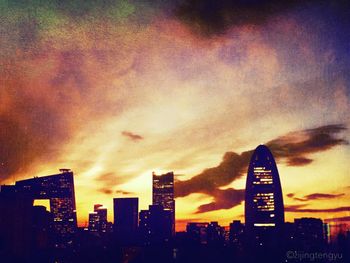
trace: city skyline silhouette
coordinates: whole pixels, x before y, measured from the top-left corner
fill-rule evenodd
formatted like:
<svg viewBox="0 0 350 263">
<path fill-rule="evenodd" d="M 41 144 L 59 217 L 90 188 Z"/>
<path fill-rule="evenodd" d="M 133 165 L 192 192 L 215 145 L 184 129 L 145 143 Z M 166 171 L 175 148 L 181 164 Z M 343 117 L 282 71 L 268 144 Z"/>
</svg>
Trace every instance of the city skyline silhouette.
<svg viewBox="0 0 350 263">
<path fill-rule="evenodd" d="M 151 177 L 153 198 L 148 210 L 138 210 L 139 198 L 114 198 L 113 214 L 115 219 L 112 223 L 107 220 L 108 209 L 101 204 L 95 204 L 93 212 L 89 213 L 89 222 L 87 227 L 79 228 L 76 219 L 73 172 L 69 169 L 61 169 L 59 174 L 17 181 L 15 185 L 2 185 L 0 189 L 0 209 L 5 214 L 0 215 L 0 241 L 4 260 L 23 260 L 27 259 L 54 260 L 68 260 L 63 256 L 56 255 L 59 251 L 76 256 L 79 262 L 84 255 L 76 251 L 86 246 L 83 240 L 88 237 L 96 239 L 89 246 L 98 248 L 101 241 L 106 251 L 112 248 L 124 248 L 119 255 L 129 262 L 128 256 L 131 252 L 131 262 L 153 259 L 157 256 L 152 249 L 164 247 L 164 251 L 157 253 L 169 261 L 186 262 L 188 255 L 192 249 L 203 247 L 209 249 L 209 258 L 213 257 L 219 248 L 233 250 L 227 255 L 248 262 L 254 262 L 258 259 L 273 262 L 280 262 L 280 260 L 295 260 L 301 257 L 309 258 L 316 253 L 320 259 L 327 260 L 332 256 L 341 261 L 347 258 L 344 248 L 350 244 L 350 229 L 345 232 L 331 233 L 332 226 L 317 218 L 305 217 L 294 219 L 293 223 L 284 222 L 284 208 L 278 170 L 274 157 L 267 146 L 259 145 L 251 154 L 246 179 L 245 200 L 245 223 L 233 218 L 228 230 L 216 221 L 206 222 L 187 222 L 186 232 L 174 232 L 176 212 L 174 193 L 174 173 L 157 174 L 153 172 Z M 43 206 L 34 205 L 36 199 L 48 199 L 50 204 L 48 210 Z M 116 260 L 118 255 L 110 256 L 105 260 Z M 146 251 L 152 256 L 141 256 Z M 329 249 L 336 246 L 335 252 Z M 343 235 L 345 240 L 339 241 Z"/>
<path fill-rule="evenodd" d="M 0 179 L 3 213 L 2 231 L 23 253 L 40 262 L 39 258 L 31 257 L 39 250 L 41 257 L 62 255 L 65 260 L 83 255 L 86 261 L 103 261 L 103 256 L 129 262 L 135 256 L 140 261 L 159 256 L 158 261 L 180 260 L 185 261 L 254 261 L 253 256 L 264 256 L 263 249 L 280 251 L 271 261 L 288 255 L 282 251 L 293 247 L 290 257 L 307 259 L 311 250 L 336 253 L 344 248 L 350 223 L 350 182 L 348 161 L 350 157 L 350 47 L 350 2 L 343 0 L 258 0 L 101 0 L 36 0 L 30 1 L 13 0 L 0 2 Z M 253 168 L 251 158 L 255 152 L 263 155 L 264 144 L 272 155 L 277 167 L 257 164 Z M 0 259 L 4 252 L 5 242 L 0 239 Z M 284 225 L 283 229 L 268 231 L 273 227 Z M 254 251 L 249 258 L 248 247 Z"/>
</svg>

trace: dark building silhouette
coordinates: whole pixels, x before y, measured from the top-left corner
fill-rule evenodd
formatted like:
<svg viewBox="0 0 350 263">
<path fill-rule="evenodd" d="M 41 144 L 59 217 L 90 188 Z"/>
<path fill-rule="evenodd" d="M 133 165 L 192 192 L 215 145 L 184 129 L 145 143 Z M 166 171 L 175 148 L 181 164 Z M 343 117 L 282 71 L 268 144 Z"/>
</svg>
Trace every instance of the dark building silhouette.
<svg viewBox="0 0 350 263">
<path fill-rule="evenodd" d="M 40 250 L 46 249 L 48 248 L 51 241 L 50 239 L 51 237 L 51 228 L 52 214 L 48 211 L 47 211 L 45 206 L 33 206 L 32 228 L 33 229 L 32 236 L 32 244 L 34 244 L 35 248 Z"/>
<path fill-rule="evenodd" d="M 99 232 L 99 216 L 96 211 L 89 213 L 88 226 L 89 233 L 90 232 Z"/>
<path fill-rule="evenodd" d="M 192 244 L 197 244 L 215 246 L 223 245 L 225 242 L 225 237 L 226 233 L 225 228 L 219 225 L 218 222 L 214 221 L 209 223 L 207 222 L 191 222 L 187 224 L 186 228 L 187 236 L 189 240 Z"/>
<path fill-rule="evenodd" d="M 61 169 L 59 174 L 52 175 L 41 177 L 35 177 L 30 179 L 18 181 L 16 183 L 12 188 L 8 186 L 2 187 L 2 192 L 7 193 L 11 188 L 14 193 L 13 195 L 19 198 L 26 198 L 32 207 L 35 199 L 48 199 L 50 202 L 50 210 L 52 215 L 51 226 L 54 236 L 54 245 L 58 247 L 67 245 L 72 243 L 74 234 L 77 228 L 76 207 L 75 200 L 74 185 L 73 172 L 68 169 Z M 15 213 L 21 213 L 20 208 Z"/>
<path fill-rule="evenodd" d="M 207 222 L 191 222 L 187 224 L 186 229 L 187 234 L 189 239 L 192 243 L 199 244 L 207 244 L 208 242 L 208 237 L 207 230 L 209 223 Z"/>
<path fill-rule="evenodd" d="M 15 193 L 15 186 L 1 186 L 0 199 L 0 254 L 5 255 L 15 255 L 21 258 L 30 253 L 31 249 L 32 229 L 31 227 L 33 215 L 33 200 L 26 195 Z"/>
<path fill-rule="evenodd" d="M 301 218 L 299 219 L 295 219 L 294 222 L 295 232 L 294 236 L 296 244 L 297 244 L 298 248 L 306 250 L 322 249 L 326 245 L 327 241 L 325 239 L 326 234 L 324 225 L 321 219 L 313 218 Z"/>
<path fill-rule="evenodd" d="M 171 217 L 172 235 L 176 234 L 175 233 L 175 210 L 174 187 L 174 176 L 173 172 L 165 173 L 167 174 L 157 175 L 153 172 L 152 175 L 153 182 L 152 193 L 152 204 L 155 205 L 160 205 L 166 210 L 170 211 L 171 215 Z"/>
<path fill-rule="evenodd" d="M 13 261 L 19 260 L 20 261 L 40 251 L 47 249 L 51 243 L 51 227 L 52 217 L 50 212 L 46 211 L 46 208 L 42 206 L 33 206 L 33 200 L 31 195 L 16 192 L 15 186 L 2 186 L 0 194 L 0 255 L 5 255 L 5 258 L 1 256 L 1 260 L 8 260 L 7 256 Z"/>
<path fill-rule="evenodd" d="M 252 155 L 249 166 L 246 183 L 245 202 L 245 225 L 247 241 L 251 243 L 256 242 L 252 245 L 264 246 L 273 243 L 277 244 L 282 235 L 284 222 L 284 209 L 282 193 L 278 170 L 273 156 L 269 149 L 263 145 L 259 145 L 255 150 Z"/>
<path fill-rule="evenodd" d="M 292 249 L 296 248 L 295 230 L 295 224 L 290 222 L 285 222 L 284 227 L 284 232 L 283 237 L 287 248 Z"/>
<path fill-rule="evenodd" d="M 244 238 L 244 225 L 238 220 L 234 220 L 231 224 L 230 222 L 229 231 L 229 243 L 237 247 L 241 247 L 243 246 Z"/>
<path fill-rule="evenodd" d="M 223 245 L 225 241 L 225 228 L 219 225 L 218 222 L 214 221 L 212 222 L 210 222 L 207 227 L 207 240 L 209 245 Z"/>
<path fill-rule="evenodd" d="M 115 235 L 119 243 L 126 244 L 135 242 L 137 237 L 138 223 L 138 198 L 114 198 L 114 230 Z"/>
<path fill-rule="evenodd" d="M 94 207 L 94 212 L 96 212 L 99 216 L 99 231 L 103 233 L 106 232 L 107 232 L 108 221 L 107 220 L 107 208 L 103 207 L 103 205 L 99 204 L 95 204 Z"/>
<path fill-rule="evenodd" d="M 139 229 L 142 240 L 145 245 L 151 245 L 162 244 L 167 242 L 171 239 L 172 235 L 172 214 L 170 210 L 166 210 L 160 205 L 150 205 L 148 210 L 141 210 L 140 212 Z"/>
<path fill-rule="evenodd" d="M 94 211 L 90 213 L 89 214 L 89 223 L 88 228 L 90 232 L 94 232 L 103 233 L 107 232 L 107 228 L 108 224 L 107 219 L 107 208 L 104 208 L 103 205 L 99 204 L 95 204 L 94 207 Z"/>
</svg>

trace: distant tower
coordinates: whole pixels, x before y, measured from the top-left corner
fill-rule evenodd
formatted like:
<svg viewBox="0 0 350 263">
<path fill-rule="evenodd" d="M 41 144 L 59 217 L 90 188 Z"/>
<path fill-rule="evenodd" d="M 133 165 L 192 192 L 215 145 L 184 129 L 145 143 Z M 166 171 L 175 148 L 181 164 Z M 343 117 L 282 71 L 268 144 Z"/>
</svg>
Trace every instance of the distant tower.
<svg viewBox="0 0 350 263">
<path fill-rule="evenodd" d="M 263 145 L 259 145 L 255 150 L 251 158 L 248 170 L 246 185 L 245 200 L 245 223 L 248 239 L 256 241 L 260 245 L 264 245 L 264 242 L 270 242 L 266 240 L 272 240 L 277 241 L 276 235 L 280 235 L 284 224 L 284 209 L 281 185 L 277 168 L 273 155 L 267 147 Z"/>
<path fill-rule="evenodd" d="M 99 204 L 95 204 L 94 207 L 94 211 L 90 213 L 89 214 L 89 224 L 88 228 L 90 232 L 107 232 L 107 223 L 108 225 L 107 218 L 107 208 L 104 208 L 103 205 Z"/>
<path fill-rule="evenodd" d="M 108 225 L 107 218 L 107 208 L 103 207 L 103 205 L 99 204 L 95 204 L 94 207 L 94 212 L 96 212 L 98 214 L 99 218 L 99 231 L 102 232 L 107 232 L 107 223 Z"/>
<path fill-rule="evenodd" d="M 160 175 L 156 175 L 153 171 L 152 175 L 153 181 L 152 193 L 153 205 L 160 205 L 165 209 L 163 210 L 167 210 L 171 212 L 171 218 L 172 234 L 176 233 L 175 232 L 175 210 L 174 187 L 174 174 L 173 172 L 169 172 L 165 174 Z"/>
</svg>

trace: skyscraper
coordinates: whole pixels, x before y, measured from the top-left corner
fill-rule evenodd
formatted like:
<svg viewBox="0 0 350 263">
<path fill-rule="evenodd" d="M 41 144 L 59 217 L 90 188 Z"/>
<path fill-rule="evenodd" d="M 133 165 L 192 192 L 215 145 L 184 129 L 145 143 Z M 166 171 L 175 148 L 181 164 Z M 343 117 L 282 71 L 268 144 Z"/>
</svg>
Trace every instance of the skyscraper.
<svg viewBox="0 0 350 263">
<path fill-rule="evenodd" d="M 248 239 L 257 241 L 258 245 L 264 245 L 264 243 L 268 243 L 267 239 L 277 241 L 276 235 L 281 234 L 280 231 L 282 230 L 284 222 L 284 209 L 281 185 L 277 168 L 273 155 L 267 147 L 263 145 L 259 145 L 252 155 L 249 166 L 246 183 L 245 202 L 245 225 Z"/>
<path fill-rule="evenodd" d="M 174 174 L 173 172 L 169 172 L 165 174 L 160 175 L 156 175 L 153 171 L 152 176 L 153 181 L 152 194 L 152 200 L 153 205 L 160 205 L 166 210 L 170 211 L 171 215 L 171 220 L 172 234 L 176 233 L 175 232 L 175 210 L 174 187 Z"/>
<path fill-rule="evenodd" d="M 61 173 L 42 177 L 36 177 L 29 179 L 16 182 L 15 187 L 17 193 L 27 195 L 31 200 L 40 199 L 48 199 L 50 202 L 50 210 L 52 214 L 53 220 L 51 224 L 55 235 L 55 245 L 60 246 L 64 246 L 71 243 L 73 238 L 73 234 L 76 232 L 77 226 L 76 208 L 74 186 L 73 172 L 68 169 L 60 169 Z"/>
<path fill-rule="evenodd" d="M 113 198 L 114 204 L 114 231 L 117 239 L 119 243 L 127 244 L 131 242 L 131 243 L 136 241 L 137 232 L 138 226 L 138 198 Z"/>
</svg>

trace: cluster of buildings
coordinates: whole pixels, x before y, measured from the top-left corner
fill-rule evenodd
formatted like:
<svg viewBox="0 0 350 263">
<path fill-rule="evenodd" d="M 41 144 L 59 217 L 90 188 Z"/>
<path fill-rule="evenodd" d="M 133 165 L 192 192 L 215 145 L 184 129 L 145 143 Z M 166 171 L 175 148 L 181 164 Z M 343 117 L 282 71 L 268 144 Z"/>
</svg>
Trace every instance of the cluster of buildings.
<svg viewBox="0 0 350 263">
<path fill-rule="evenodd" d="M 139 211 L 139 200 L 137 197 L 119 198 L 113 198 L 113 204 L 114 220 L 113 224 L 107 221 L 107 209 L 98 204 L 94 206 L 94 212 L 89 213 L 89 222 L 87 230 L 102 235 L 107 232 L 113 232 L 117 243 L 123 245 L 130 245 L 140 243 L 146 245 L 157 244 L 169 241 L 175 234 L 175 210 L 174 187 L 174 176 L 173 171 L 162 175 L 152 174 L 153 185 L 152 190 L 152 205 L 149 205 L 149 209 Z"/>
<path fill-rule="evenodd" d="M 75 236 L 78 230 L 77 223 L 73 172 L 68 169 L 61 169 L 59 174 L 18 181 L 13 185 L 1 185 L 0 198 L 0 244 L 5 244 L 2 249 L 8 249 L 14 253 L 24 254 L 31 249 L 46 245 L 58 248 L 65 248 L 73 245 Z M 165 242 L 171 239 L 175 234 L 175 210 L 174 187 L 174 176 L 173 171 L 162 175 L 153 174 L 153 201 L 148 210 L 138 210 L 138 198 L 114 198 L 114 224 L 107 221 L 107 209 L 99 204 L 94 205 L 94 211 L 89 214 L 89 222 L 87 231 L 101 235 L 111 233 L 116 236 L 117 242 L 123 245 L 135 244 L 137 241 L 146 244 L 151 244 Z M 43 206 L 33 206 L 34 200 L 49 200 L 50 206 L 50 212 Z"/>
<path fill-rule="evenodd" d="M 311 218 L 305 218 L 295 219 L 294 223 L 285 223 L 282 189 L 276 164 L 273 155 L 265 145 L 259 145 L 252 155 L 247 174 L 245 201 L 245 223 L 234 220 L 229 227 L 222 227 L 216 222 L 188 222 L 185 232 L 175 233 L 175 226 L 174 172 L 158 175 L 153 172 L 152 203 L 148 209 L 139 211 L 139 201 L 137 197 L 119 198 L 113 198 L 114 222 L 107 222 L 107 209 L 99 204 L 94 205 L 94 211 L 90 213 L 88 227 L 83 231 L 98 237 L 112 236 L 112 242 L 119 246 L 138 246 L 143 247 L 166 244 L 171 244 L 178 247 L 186 245 L 190 247 L 197 246 L 207 246 L 214 247 L 221 246 L 232 247 L 238 251 L 246 249 L 253 250 L 282 250 L 286 248 L 305 249 L 322 249 L 329 243 L 329 226 L 323 223 L 321 219 Z M 13 254 L 25 255 L 30 251 L 48 247 L 64 249 L 74 246 L 81 230 L 77 227 L 77 223 L 73 172 L 68 169 L 61 169 L 59 174 L 19 181 L 12 185 L 2 185 L 0 191 L 0 251 L 7 251 Z M 38 199 L 45 199 L 50 201 L 50 212 L 44 206 L 33 206 L 33 202 Z M 346 239 L 349 243 L 350 235 L 348 230 Z"/>
</svg>

